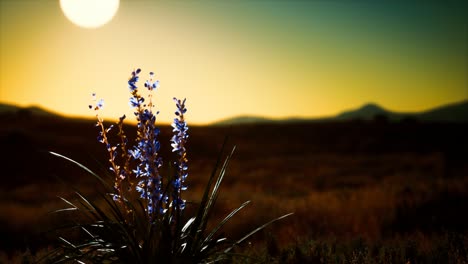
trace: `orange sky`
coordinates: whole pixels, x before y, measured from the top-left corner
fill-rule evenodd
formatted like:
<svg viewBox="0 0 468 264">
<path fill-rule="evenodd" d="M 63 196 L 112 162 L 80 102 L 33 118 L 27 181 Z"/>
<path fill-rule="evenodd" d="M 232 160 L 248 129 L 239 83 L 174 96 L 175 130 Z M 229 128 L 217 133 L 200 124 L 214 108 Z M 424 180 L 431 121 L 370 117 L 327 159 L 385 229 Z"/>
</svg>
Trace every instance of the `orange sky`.
<svg viewBox="0 0 468 264">
<path fill-rule="evenodd" d="M 161 122 L 170 122 L 174 109 L 172 97 L 187 97 L 188 122 L 202 124 L 237 115 L 257 115 L 277 118 L 290 117 L 314 117 L 331 115 L 372 101 L 394 111 L 419 111 L 447 103 L 468 99 L 467 70 L 467 24 L 458 5 L 387 4 L 383 6 L 375 4 L 317 1 L 181 1 L 176 3 L 165 1 L 121 1 L 117 15 L 107 24 L 96 29 L 81 28 L 68 21 L 63 14 L 58 1 L 25 1 L 3 0 L 0 5 L 0 102 L 17 104 L 23 106 L 36 105 L 70 116 L 94 116 L 87 108 L 91 93 L 95 92 L 106 101 L 104 116 L 115 118 L 125 113 L 129 116 L 127 78 L 134 67 L 142 68 L 142 86 L 148 72 L 153 70 L 162 85 L 155 95 Z"/>
</svg>

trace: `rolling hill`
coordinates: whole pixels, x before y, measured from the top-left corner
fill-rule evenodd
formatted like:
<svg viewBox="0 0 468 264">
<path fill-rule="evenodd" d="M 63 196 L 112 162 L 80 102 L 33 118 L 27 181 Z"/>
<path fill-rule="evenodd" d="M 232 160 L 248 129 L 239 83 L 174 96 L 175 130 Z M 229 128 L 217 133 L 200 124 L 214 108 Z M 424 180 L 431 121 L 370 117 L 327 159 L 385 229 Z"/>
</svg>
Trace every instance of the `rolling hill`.
<svg viewBox="0 0 468 264">
<path fill-rule="evenodd" d="M 0 115 L 5 115 L 3 116 L 10 115 L 25 116 L 46 117 L 60 117 L 60 115 L 56 113 L 46 110 L 37 106 L 24 107 L 20 107 L 15 105 L 8 104 L 4 104 L 0 103 Z"/>
<path fill-rule="evenodd" d="M 343 112 L 335 116 L 320 118 L 294 118 L 276 119 L 254 116 L 242 116 L 226 119 L 215 123 L 215 125 L 228 125 L 243 124 L 266 123 L 289 123 L 310 122 L 327 121 L 325 122 L 341 121 L 364 120 L 373 120 L 376 118 L 383 118 L 389 121 L 398 121 L 410 119 L 425 122 L 447 122 L 464 123 L 468 122 L 468 100 L 441 106 L 436 108 L 427 110 L 422 112 L 395 112 L 384 108 L 374 103 L 365 104 L 361 107 Z"/>
<path fill-rule="evenodd" d="M 250 116 L 246 115 L 229 118 L 213 123 L 213 125 L 231 125 L 246 124 L 279 123 L 283 124 L 294 123 L 347 121 L 360 120 L 373 120 L 377 118 L 382 118 L 390 121 L 415 120 L 423 122 L 437 122 L 468 123 L 468 99 L 460 102 L 441 106 L 421 112 L 397 112 L 386 109 L 374 103 L 368 103 L 356 109 L 352 109 L 331 117 L 315 118 L 298 118 L 294 117 L 281 119 L 276 119 L 258 116 Z M 58 114 L 36 106 L 26 107 L 24 108 L 8 104 L 0 104 L 0 116 L 20 117 L 25 118 L 32 116 L 37 117 L 63 117 Z"/>
</svg>

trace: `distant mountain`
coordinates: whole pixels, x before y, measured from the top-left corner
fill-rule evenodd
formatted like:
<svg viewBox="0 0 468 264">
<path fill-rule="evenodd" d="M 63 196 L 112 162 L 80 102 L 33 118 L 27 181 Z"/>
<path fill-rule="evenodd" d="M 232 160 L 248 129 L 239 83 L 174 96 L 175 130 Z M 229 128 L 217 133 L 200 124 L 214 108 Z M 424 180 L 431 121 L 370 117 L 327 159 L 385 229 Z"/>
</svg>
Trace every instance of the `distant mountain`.
<svg viewBox="0 0 468 264">
<path fill-rule="evenodd" d="M 296 118 L 296 117 L 281 119 L 275 119 L 256 116 L 241 116 L 230 118 L 216 122 L 214 125 L 260 124 L 273 123 L 285 124 L 290 123 L 318 122 L 325 121 L 325 122 L 359 120 L 373 120 L 377 118 L 385 119 L 389 121 L 400 121 L 406 119 L 411 119 L 426 122 L 464 122 L 468 123 L 468 100 L 456 103 L 449 104 L 425 111 L 421 112 L 396 112 L 388 110 L 374 103 L 366 104 L 356 109 L 345 111 L 335 116 L 319 118 Z M 14 105 L 0 103 L 0 116 L 10 116 L 10 118 L 21 117 L 63 117 L 60 115 L 36 106 L 22 108 Z"/>
<path fill-rule="evenodd" d="M 247 124 L 266 123 L 272 123 L 278 121 L 271 119 L 262 117 L 250 116 L 240 116 L 236 117 L 230 118 L 216 122 L 216 125 L 222 125 L 241 124 Z"/>
<path fill-rule="evenodd" d="M 448 105 L 436 108 L 422 113 L 418 115 L 418 119 L 425 121 L 437 121 L 460 122 L 468 122 L 468 100 L 462 102 Z"/>
<path fill-rule="evenodd" d="M 0 103 L 0 115 L 12 115 L 12 114 L 24 116 L 34 116 L 47 117 L 51 117 L 55 116 L 59 117 L 60 115 L 44 109 L 36 106 L 24 107 L 14 106 L 16 105 L 4 104 Z"/>
<path fill-rule="evenodd" d="M 357 109 L 353 110 L 346 111 L 332 118 L 338 120 L 353 120 L 357 119 L 366 120 L 371 120 L 378 116 L 385 116 L 391 120 L 400 119 L 404 114 L 395 113 L 391 111 L 385 109 L 374 103 L 369 103 Z"/>
<path fill-rule="evenodd" d="M 373 120 L 377 118 L 382 118 L 391 121 L 400 121 L 406 119 L 412 119 L 427 122 L 468 122 L 468 100 L 442 106 L 422 112 L 396 112 L 388 110 L 374 103 L 366 104 L 359 108 L 352 110 L 345 111 L 333 117 L 315 118 L 306 119 L 302 118 L 271 119 L 262 117 L 250 116 L 243 116 L 226 119 L 216 123 L 216 125 L 251 124 L 256 123 L 290 123 L 307 122 L 330 121 L 368 120 Z"/>
<path fill-rule="evenodd" d="M 468 122 L 468 100 L 442 106 L 422 112 L 395 112 L 387 110 L 375 104 L 367 104 L 358 109 L 344 112 L 332 119 L 343 120 L 351 120 L 355 119 L 368 120 L 372 120 L 379 116 L 387 119 L 391 121 L 398 121 L 409 118 L 421 121 L 430 122 Z"/>
<path fill-rule="evenodd" d="M 16 106 L 7 104 L 0 104 L 0 114 L 12 113 L 16 113 L 20 108 Z"/>
</svg>

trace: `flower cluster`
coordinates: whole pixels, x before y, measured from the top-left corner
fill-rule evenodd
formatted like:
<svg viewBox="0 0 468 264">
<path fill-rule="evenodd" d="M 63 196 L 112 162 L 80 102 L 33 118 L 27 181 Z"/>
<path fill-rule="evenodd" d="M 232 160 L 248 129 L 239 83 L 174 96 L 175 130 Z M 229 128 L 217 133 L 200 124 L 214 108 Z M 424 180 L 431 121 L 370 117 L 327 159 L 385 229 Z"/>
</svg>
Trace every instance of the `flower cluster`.
<svg viewBox="0 0 468 264">
<path fill-rule="evenodd" d="M 182 192 L 187 189 L 185 182 L 188 176 L 187 144 L 188 138 L 188 127 L 184 117 L 187 111 L 185 106 L 186 100 L 174 99 L 176 106 L 175 117 L 172 124 L 173 135 L 170 141 L 174 158 L 164 178 L 161 172 L 163 162 L 160 153 L 160 131 L 156 125 L 158 112 L 153 110 L 152 93 L 160 86 L 152 71 L 144 84 L 149 96 L 142 96 L 137 86 L 141 69 L 133 70 L 127 84 L 131 95 L 129 102 L 137 121 L 135 141 L 130 145 L 124 130 L 125 114 L 115 124 L 107 127 L 99 114 L 104 105 L 104 100 L 97 100 L 93 93 L 93 103 L 88 107 L 96 112 L 97 122 L 96 126 L 100 129 L 97 140 L 105 145 L 109 155 L 110 169 L 115 179 L 113 186 L 108 185 L 105 180 L 80 163 L 54 152 L 49 153 L 75 163 L 104 183 L 106 191 L 99 203 L 94 202 L 77 192 L 77 202 L 61 198 L 71 207 L 55 211 L 66 213 L 78 213 L 80 219 L 86 219 L 86 222 L 75 222 L 67 228 L 76 237 L 78 229 L 84 232 L 76 245 L 60 235 L 61 247 L 50 254 L 47 263 L 58 263 L 74 261 L 82 263 L 214 263 L 231 260 L 234 255 L 230 252 L 239 244 L 268 225 L 292 214 L 287 214 L 272 220 L 235 240 L 228 239 L 219 231 L 229 220 L 250 202 L 244 202 L 208 231 L 211 216 L 230 160 L 234 152 L 235 146 L 222 164 L 225 142 L 206 185 L 196 210 L 185 210 L 186 202 L 182 196 Z"/>
<path fill-rule="evenodd" d="M 97 125 L 100 129 L 98 137 L 98 141 L 106 145 L 111 165 L 110 169 L 115 176 L 114 188 L 115 188 L 114 200 L 124 205 L 129 192 L 134 191 L 138 193 L 138 197 L 144 201 L 148 215 L 152 221 L 159 215 L 164 214 L 172 207 L 171 213 L 185 208 L 185 202 L 181 196 L 181 192 L 187 188 L 184 184 L 188 170 L 185 145 L 188 138 L 187 132 L 188 128 L 184 118 L 186 112 L 185 101 L 175 99 L 177 110 L 173 125 L 174 135 L 170 141 L 174 151 L 177 155 L 177 159 L 174 163 L 176 168 L 174 176 L 170 182 L 171 188 L 162 187 L 163 179 L 160 173 L 163 162 L 159 154 L 161 144 L 158 139 L 160 131 L 156 124 L 156 118 L 159 112 L 153 110 L 152 92 L 159 87 L 159 81 L 154 79 L 154 73 L 150 71 L 149 78 L 144 85 L 149 92 L 148 101 L 140 94 L 137 84 L 141 70 L 137 69 L 132 72 L 128 82 L 128 86 L 131 96 L 128 103 L 132 108 L 137 121 L 137 133 L 134 146 L 128 146 L 128 141 L 123 128 L 123 123 L 125 116 L 120 117 L 117 123 L 118 130 L 117 134 L 120 138 L 120 142 L 113 146 L 109 143 L 108 134 L 114 126 L 106 128 L 98 113 L 103 106 L 103 99 L 89 107 L 95 111 L 98 120 Z M 94 93 L 92 100 L 96 101 Z"/>
<path fill-rule="evenodd" d="M 174 163 L 176 170 L 172 184 L 174 189 L 173 196 L 173 206 L 181 210 L 185 208 L 185 201 L 181 199 L 181 191 L 188 189 L 184 184 L 185 180 L 188 175 L 188 167 L 186 155 L 187 155 L 185 145 L 187 141 L 188 137 L 187 131 L 188 127 L 185 121 L 184 116 L 187 110 L 185 107 L 185 99 L 181 101 L 176 98 L 173 99 L 176 103 L 177 109 L 175 113 L 177 117 L 174 120 L 172 124 L 174 134 L 171 140 L 172 151 L 178 154 L 178 160 Z"/>
</svg>

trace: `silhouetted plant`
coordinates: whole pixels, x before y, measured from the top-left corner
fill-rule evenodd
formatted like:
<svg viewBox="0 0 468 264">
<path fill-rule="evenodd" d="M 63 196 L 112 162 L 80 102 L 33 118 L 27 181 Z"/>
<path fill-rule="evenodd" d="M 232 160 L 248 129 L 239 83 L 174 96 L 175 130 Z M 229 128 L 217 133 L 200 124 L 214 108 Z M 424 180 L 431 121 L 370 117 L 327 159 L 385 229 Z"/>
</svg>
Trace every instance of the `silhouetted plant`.
<svg viewBox="0 0 468 264">
<path fill-rule="evenodd" d="M 95 111 L 99 130 L 98 141 L 105 145 L 109 156 L 110 170 L 114 178 L 112 185 L 83 165 L 58 153 L 50 152 L 54 155 L 74 163 L 98 179 L 107 191 L 100 194 L 100 200 L 95 201 L 87 198 L 77 190 L 77 202 L 61 198 L 70 207 L 55 211 L 59 213 L 73 212 L 79 214 L 74 223 L 56 231 L 74 230 L 80 233 L 78 243 L 59 235 L 61 246 L 44 260 L 56 263 L 75 261 L 81 263 L 207 263 L 230 259 L 233 248 L 269 224 L 290 215 L 281 216 L 255 229 L 238 240 L 230 240 L 217 233 L 234 215 L 247 205 L 249 200 L 230 213 L 211 230 L 207 230 L 207 224 L 219 193 L 219 189 L 235 147 L 222 164 L 221 150 L 195 214 L 191 216 L 184 215 L 186 204 L 182 194 L 187 189 L 188 165 L 186 144 L 188 140 L 188 128 L 185 118 L 186 111 L 185 100 L 174 99 L 176 106 L 176 117 L 172 123 L 173 131 L 171 146 L 176 158 L 172 165 L 172 172 L 164 177 L 160 172 L 164 162 L 159 154 L 160 144 L 158 138 L 160 131 L 156 125 L 156 118 L 159 112 L 153 110 L 152 92 L 159 87 L 159 81 L 155 80 L 152 71 L 144 85 L 150 91 L 147 99 L 140 94 L 137 84 L 141 70 L 137 69 L 131 73 L 128 84 L 131 95 L 129 102 L 137 121 L 137 133 L 135 143 L 130 145 L 123 128 L 124 116 L 120 117 L 117 124 L 106 127 L 98 112 L 104 107 L 104 101 L 93 94 L 94 103 L 88 107 Z M 116 129 L 119 143 L 113 144 L 109 138 L 109 132 Z"/>
</svg>

